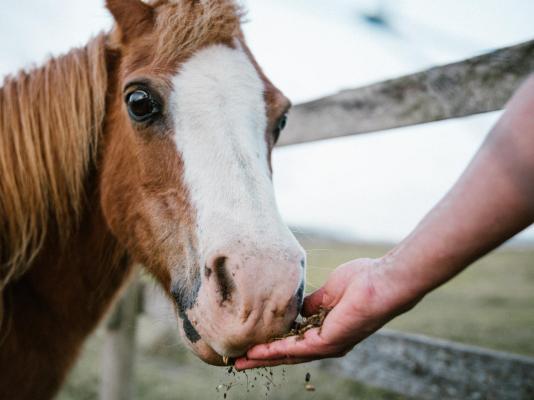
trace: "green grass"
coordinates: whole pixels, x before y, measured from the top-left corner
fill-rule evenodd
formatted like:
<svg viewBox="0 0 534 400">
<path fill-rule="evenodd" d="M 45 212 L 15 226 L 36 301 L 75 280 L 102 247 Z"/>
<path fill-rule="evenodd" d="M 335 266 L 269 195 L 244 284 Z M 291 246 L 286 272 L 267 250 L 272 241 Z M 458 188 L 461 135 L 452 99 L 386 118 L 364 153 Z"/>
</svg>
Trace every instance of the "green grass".
<svg viewBox="0 0 534 400">
<path fill-rule="evenodd" d="M 425 297 L 414 309 L 391 322 L 387 327 L 399 330 L 424 334 L 494 349 L 534 356 L 534 249 L 521 249 L 507 248 L 495 252 L 480 260 L 449 282 Z M 389 250 L 389 246 L 369 245 L 334 245 L 320 247 L 311 244 L 308 249 L 309 261 L 309 290 L 319 286 L 325 281 L 332 268 L 351 259 L 362 257 L 376 257 L 382 255 Z"/>
<path fill-rule="evenodd" d="M 408 313 L 390 322 L 389 328 L 418 333 L 496 349 L 534 356 L 534 265 L 534 250 L 505 249 L 494 253 L 478 262 L 453 280 L 426 297 L 420 304 Z M 146 340 L 154 335 L 151 330 L 158 324 L 143 317 L 140 322 L 140 331 L 143 345 L 137 353 L 136 372 L 136 387 L 137 399 L 146 400 L 207 399 L 223 399 L 223 392 L 216 392 L 217 385 L 235 382 L 235 386 L 227 394 L 227 399 L 265 399 L 265 384 L 268 380 L 249 371 L 249 385 L 247 391 L 246 376 L 241 374 L 236 378 L 224 369 L 206 366 L 195 358 L 180 345 L 175 331 L 168 332 L 155 341 Z M 277 385 L 268 391 L 268 400 L 284 399 L 299 400 L 326 399 L 403 399 L 403 397 L 332 376 L 316 369 L 314 365 L 274 368 L 274 380 Z M 303 242 L 308 251 L 309 267 L 308 274 L 309 290 L 320 286 L 333 268 L 351 259 L 362 257 L 376 257 L 385 253 L 390 247 L 383 245 L 352 245 Z M 88 341 L 84 352 L 59 396 L 58 400 L 89 400 L 98 398 L 101 333 L 97 333 Z M 310 371 L 316 392 L 307 392 L 304 388 L 304 375 Z"/>
</svg>

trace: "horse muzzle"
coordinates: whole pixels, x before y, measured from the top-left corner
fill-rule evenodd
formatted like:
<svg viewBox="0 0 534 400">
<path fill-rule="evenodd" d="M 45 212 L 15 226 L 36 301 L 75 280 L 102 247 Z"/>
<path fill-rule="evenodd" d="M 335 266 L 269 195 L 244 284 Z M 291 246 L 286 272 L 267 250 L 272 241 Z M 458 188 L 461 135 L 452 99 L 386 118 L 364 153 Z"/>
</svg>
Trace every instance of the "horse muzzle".
<svg viewBox="0 0 534 400">
<path fill-rule="evenodd" d="M 304 253 L 300 249 L 289 256 L 285 251 L 285 256 L 278 259 L 254 254 L 228 256 L 229 252 L 216 252 L 209 258 L 200 277 L 201 281 L 195 301 L 188 307 L 178 306 L 182 335 L 194 352 L 205 362 L 215 365 L 224 365 L 223 358 L 234 358 L 244 355 L 253 345 L 267 342 L 286 333 L 299 313 L 303 300 L 305 269 Z"/>
</svg>

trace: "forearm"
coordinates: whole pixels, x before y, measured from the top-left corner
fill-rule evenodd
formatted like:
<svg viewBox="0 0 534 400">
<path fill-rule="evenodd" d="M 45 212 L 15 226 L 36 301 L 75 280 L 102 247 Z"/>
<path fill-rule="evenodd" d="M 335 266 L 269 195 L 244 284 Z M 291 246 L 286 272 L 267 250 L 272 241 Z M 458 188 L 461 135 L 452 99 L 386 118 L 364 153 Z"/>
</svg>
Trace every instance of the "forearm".
<svg viewBox="0 0 534 400">
<path fill-rule="evenodd" d="M 534 219 L 534 78 L 531 78 L 518 92 L 510 102 L 505 113 L 490 134 L 470 165 L 444 199 L 429 213 L 408 238 L 382 259 L 384 266 L 393 285 L 404 286 L 403 290 L 394 290 L 397 304 L 408 304 L 449 279 L 475 260 L 493 249 L 532 223 Z"/>
</svg>

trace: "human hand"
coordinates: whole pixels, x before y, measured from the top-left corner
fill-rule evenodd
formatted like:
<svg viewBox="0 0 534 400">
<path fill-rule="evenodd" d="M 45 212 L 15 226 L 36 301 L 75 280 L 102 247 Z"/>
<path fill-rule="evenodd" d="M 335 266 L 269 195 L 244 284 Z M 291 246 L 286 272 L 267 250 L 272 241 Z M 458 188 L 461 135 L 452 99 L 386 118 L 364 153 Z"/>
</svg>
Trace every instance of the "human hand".
<svg viewBox="0 0 534 400">
<path fill-rule="evenodd" d="M 284 364 L 296 364 L 324 358 L 343 356 L 358 343 L 381 327 L 398 313 L 395 297 L 397 291 L 392 283 L 388 281 L 381 259 L 357 259 L 343 265 L 333 271 L 325 285 L 305 299 L 302 314 L 308 316 L 318 313 L 321 308 L 329 310 L 322 327 L 309 330 L 305 333 L 303 338 L 295 336 L 276 341 L 268 344 L 260 344 L 250 349 L 245 357 L 237 359 L 235 367 L 240 370 L 265 366 L 274 366 Z"/>
</svg>

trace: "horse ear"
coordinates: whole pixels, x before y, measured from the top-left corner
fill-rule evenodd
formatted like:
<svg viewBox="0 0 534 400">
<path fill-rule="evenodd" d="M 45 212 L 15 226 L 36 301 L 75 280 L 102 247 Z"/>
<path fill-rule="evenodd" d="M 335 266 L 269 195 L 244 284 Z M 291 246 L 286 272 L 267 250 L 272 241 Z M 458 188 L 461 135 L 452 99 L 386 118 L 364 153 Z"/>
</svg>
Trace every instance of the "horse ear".
<svg viewBox="0 0 534 400">
<path fill-rule="evenodd" d="M 140 0 L 106 0 L 106 6 L 113 16 L 120 32 L 121 41 L 125 43 L 141 35 L 152 28 L 154 23 L 154 8 Z"/>
</svg>

